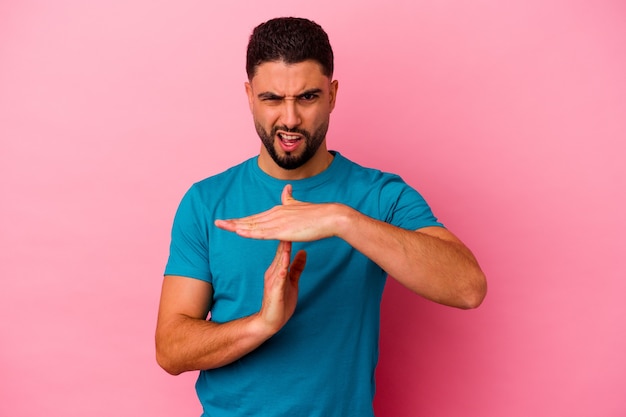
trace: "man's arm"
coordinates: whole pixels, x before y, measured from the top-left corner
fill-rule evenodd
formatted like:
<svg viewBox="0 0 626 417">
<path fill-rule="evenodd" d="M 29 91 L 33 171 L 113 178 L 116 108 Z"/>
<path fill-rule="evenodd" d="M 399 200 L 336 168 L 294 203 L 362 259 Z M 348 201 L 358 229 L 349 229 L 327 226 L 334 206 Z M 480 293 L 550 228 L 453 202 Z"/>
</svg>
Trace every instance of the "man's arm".
<svg viewBox="0 0 626 417">
<path fill-rule="evenodd" d="M 349 208 L 348 214 L 341 216 L 338 236 L 344 239 L 356 249 L 375 262 L 390 275 L 412 291 L 438 303 L 465 309 L 476 308 L 481 304 L 486 294 L 486 279 L 473 254 L 456 236 L 443 227 L 428 227 L 413 231 L 402 229 L 368 217 Z"/>
<path fill-rule="evenodd" d="M 217 220 L 215 224 L 219 227 L 236 233 L 244 237 L 260 239 L 284 239 L 292 241 L 310 241 L 335 236 L 341 238 L 376 263 L 390 275 L 408 288 L 426 298 L 442 304 L 462 308 L 474 308 L 480 305 L 486 293 L 486 279 L 476 260 L 468 248 L 446 228 L 431 227 L 410 231 L 370 218 L 347 206 L 340 204 L 315 204 L 296 201 L 291 194 L 291 186 L 287 185 L 283 191 L 282 204 L 262 213 L 240 219 Z"/>
<path fill-rule="evenodd" d="M 156 330 L 156 354 L 159 365 L 169 373 L 176 375 L 186 371 L 216 368 L 230 363 L 251 352 L 283 327 L 295 310 L 298 290 L 298 281 L 306 262 L 306 254 L 302 251 L 298 252 L 290 266 L 291 242 L 280 242 L 274 259 L 264 276 L 264 292 L 261 310 L 257 313 L 250 316 L 224 323 L 217 323 L 206 320 L 211 304 L 213 289 L 210 283 L 192 278 L 176 276 L 165 276 L 163 283 Z"/>
</svg>

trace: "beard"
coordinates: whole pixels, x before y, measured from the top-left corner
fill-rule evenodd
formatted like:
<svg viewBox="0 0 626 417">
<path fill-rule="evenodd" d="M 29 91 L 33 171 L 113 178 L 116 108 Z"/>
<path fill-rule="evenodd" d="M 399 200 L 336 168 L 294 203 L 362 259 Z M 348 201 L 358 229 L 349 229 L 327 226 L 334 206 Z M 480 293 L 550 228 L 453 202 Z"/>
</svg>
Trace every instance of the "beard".
<svg viewBox="0 0 626 417">
<path fill-rule="evenodd" d="M 255 128 L 267 151 L 275 163 L 280 167 L 287 170 L 291 170 L 296 169 L 302 166 L 314 156 L 325 139 L 329 124 L 327 120 L 312 133 L 308 132 L 307 130 L 295 128 L 289 129 L 285 126 L 274 126 L 271 132 L 268 133 L 259 123 L 255 121 Z M 283 155 L 279 155 L 274 145 L 274 141 L 279 130 L 294 133 L 298 133 L 304 137 L 304 142 L 301 146 L 303 149 L 298 156 L 290 152 L 287 152 Z"/>
</svg>

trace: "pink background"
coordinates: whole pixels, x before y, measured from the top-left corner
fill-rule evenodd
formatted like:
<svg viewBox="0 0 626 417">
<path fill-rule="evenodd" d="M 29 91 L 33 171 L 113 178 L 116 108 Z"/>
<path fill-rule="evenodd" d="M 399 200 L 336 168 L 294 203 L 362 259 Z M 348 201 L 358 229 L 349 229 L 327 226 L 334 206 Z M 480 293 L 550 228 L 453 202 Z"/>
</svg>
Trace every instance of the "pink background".
<svg viewBox="0 0 626 417">
<path fill-rule="evenodd" d="M 180 198 L 191 183 L 222 170 L 258 152 L 259 146 L 243 92 L 246 37 L 257 23 L 278 15 L 304 15 L 326 27 L 335 50 L 339 94 L 328 137 L 329 147 L 365 165 L 399 173 L 424 194 L 438 216 L 473 249 L 488 276 L 490 288 L 486 301 L 478 311 L 459 311 L 428 303 L 392 282 L 385 293 L 376 409 L 379 417 L 530 416 L 626 416 L 626 280 L 625 253 L 626 7 L 622 1 L 400 1 L 396 2 L 328 1 L 205 2 L 201 1 L 4 1 L 0 3 L 0 252 L 3 277 L 0 292 L 0 416 L 196 416 L 201 412 L 193 391 L 194 373 L 171 378 L 154 361 L 153 333 L 162 273 L 167 256 L 171 221 Z"/>
</svg>

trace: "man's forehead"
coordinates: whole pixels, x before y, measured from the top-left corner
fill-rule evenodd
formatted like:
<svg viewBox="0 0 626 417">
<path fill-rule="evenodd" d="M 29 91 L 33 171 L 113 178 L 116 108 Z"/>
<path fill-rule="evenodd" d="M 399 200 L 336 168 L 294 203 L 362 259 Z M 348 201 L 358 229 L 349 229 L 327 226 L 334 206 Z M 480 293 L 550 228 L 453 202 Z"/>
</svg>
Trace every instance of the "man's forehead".
<svg viewBox="0 0 626 417">
<path fill-rule="evenodd" d="M 259 90 L 270 91 L 282 94 L 296 94 L 302 91 L 310 89 L 321 89 L 326 90 L 330 82 L 329 78 L 322 73 L 322 68 L 320 64 L 312 60 L 295 63 L 286 63 L 283 61 L 278 61 L 264 62 L 257 67 L 255 74 L 250 82 L 254 90 Z"/>
</svg>

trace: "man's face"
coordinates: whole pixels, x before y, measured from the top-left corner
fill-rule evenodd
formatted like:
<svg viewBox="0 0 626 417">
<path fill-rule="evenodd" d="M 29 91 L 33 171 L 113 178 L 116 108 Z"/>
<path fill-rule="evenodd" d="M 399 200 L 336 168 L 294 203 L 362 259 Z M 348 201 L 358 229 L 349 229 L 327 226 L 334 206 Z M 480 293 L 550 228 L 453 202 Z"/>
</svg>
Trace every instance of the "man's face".
<svg viewBox="0 0 626 417">
<path fill-rule="evenodd" d="M 282 62 L 267 62 L 258 66 L 254 78 L 245 86 L 256 129 L 263 144 L 259 159 L 260 166 L 269 174 L 280 178 L 287 174 L 282 170 L 293 171 L 287 175 L 293 177 L 298 170 L 302 176 L 313 175 L 326 168 L 328 155 L 325 144 L 325 137 L 328 127 L 330 114 L 334 107 L 337 88 L 337 83 L 322 74 L 320 64 L 311 60 L 293 64 L 286 64 Z"/>
</svg>

